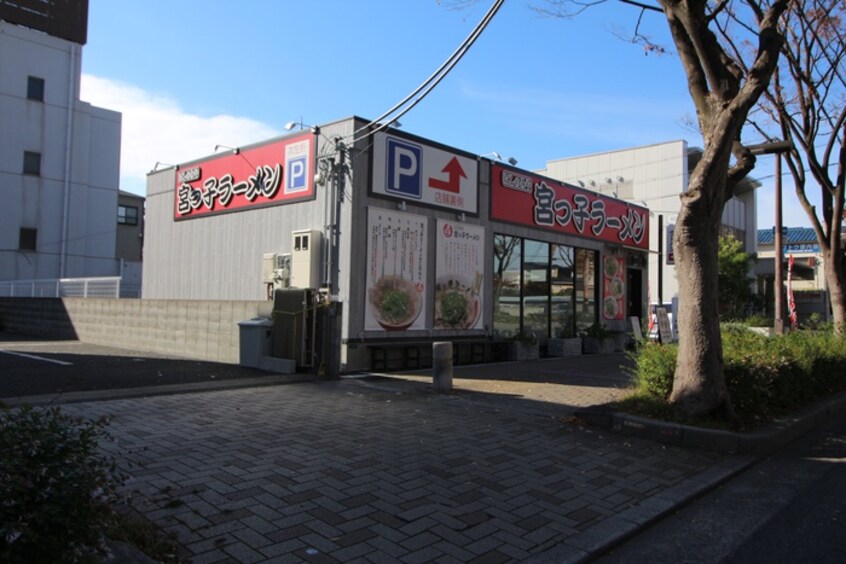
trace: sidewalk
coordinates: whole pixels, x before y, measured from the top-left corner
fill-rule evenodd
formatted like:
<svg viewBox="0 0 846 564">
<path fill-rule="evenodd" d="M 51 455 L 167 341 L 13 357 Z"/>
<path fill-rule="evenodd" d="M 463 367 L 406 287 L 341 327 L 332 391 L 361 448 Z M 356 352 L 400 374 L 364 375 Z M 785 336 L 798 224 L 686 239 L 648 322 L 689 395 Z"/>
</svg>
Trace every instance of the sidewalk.
<svg viewBox="0 0 846 564">
<path fill-rule="evenodd" d="M 455 391 L 444 395 L 432 392 L 430 372 L 368 376 L 329 381 L 93 401 L 63 405 L 63 411 L 89 417 L 112 416 L 111 433 L 116 441 L 109 446 L 131 477 L 125 488 L 137 509 L 178 536 L 192 562 L 238 561 L 371 562 L 578 562 L 600 553 L 654 519 L 726 479 L 754 461 L 754 457 L 678 448 L 571 424 L 574 410 L 618 396 L 627 379 L 618 368 L 624 356 L 612 355 L 455 368 Z"/>
</svg>

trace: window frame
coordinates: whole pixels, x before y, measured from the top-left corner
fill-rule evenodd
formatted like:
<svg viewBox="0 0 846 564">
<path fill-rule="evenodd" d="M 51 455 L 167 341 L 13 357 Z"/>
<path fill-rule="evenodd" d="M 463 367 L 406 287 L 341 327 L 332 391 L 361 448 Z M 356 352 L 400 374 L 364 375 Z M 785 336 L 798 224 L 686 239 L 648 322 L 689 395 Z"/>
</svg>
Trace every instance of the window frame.
<svg viewBox="0 0 846 564">
<path fill-rule="evenodd" d="M 37 252 L 38 228 L 22 227 L 19 230 L 19 241 L 18 250 L 25 252 Z M 29 243 L 31 240 L 31 245 L 25 245 L 25 243 Z"/>
<path fill-rule="evenodd" d="M 23 154 L 23 158 L 22 175 L 41 176 L 42 153 L 38 152 L 25 150 Z"/>
<path fill-rule="evenodd" d="M 44 102 L 45 92 L 45 80 L 40 77 L 29 75 L 27 83 L 27 99 L 35 101 Z"/>
<path fill-rule="evenodd" d="M 135 206 L 120 204 L 118 205 L 117 224 L 122 225 L 137 226 L 139 218 L 139 208 Z M 122 209 L 126 211 L 133 210 L 134 214 L 124 213 L 122 216 L 121 211 Z"/>
</svg>

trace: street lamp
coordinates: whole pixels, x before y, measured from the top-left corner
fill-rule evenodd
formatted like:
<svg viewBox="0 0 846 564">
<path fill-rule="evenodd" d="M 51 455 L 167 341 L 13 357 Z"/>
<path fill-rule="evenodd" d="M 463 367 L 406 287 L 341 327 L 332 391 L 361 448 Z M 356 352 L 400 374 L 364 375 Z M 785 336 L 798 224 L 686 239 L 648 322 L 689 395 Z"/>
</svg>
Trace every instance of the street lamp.
<svg viewBox="0 0 846 564">
<path fill-rule="evenodd" d="M 310 129 L 314 135 L 318 135 L 320 132 L 320 127 L 315 125 L 310 125 L 304 124 L 301 119 L 300 121 L 291 121 L 285 124 L 284 128 L 289 131 L 293 130 L 295 127 L 299 126 L 300 129 Z"/>
<path fill-rule="evenodd" d="M 513 157 L 509 157 L 505 160 L 496 150 L 491 152 L 480 155 L 480 157 L 487 158 L 493 158 L 494 160 L 501 161 L 506 160 L 504 161 L 513 166 L 514 166 L 518 163 L 517 159 Z"/>
<path fill-rule="evenodd" d="M 774 266 L 774 329 L 776 334 L 784 334 L 783 297 L 783 258 L 782 223 L 782 194 L 781 171 L 781 154 L 792 150 L 794 146 L 792 141 L 774 141 L 746 147 L 755 155 L 775 154 L 775 201 Z"/>
</svg>

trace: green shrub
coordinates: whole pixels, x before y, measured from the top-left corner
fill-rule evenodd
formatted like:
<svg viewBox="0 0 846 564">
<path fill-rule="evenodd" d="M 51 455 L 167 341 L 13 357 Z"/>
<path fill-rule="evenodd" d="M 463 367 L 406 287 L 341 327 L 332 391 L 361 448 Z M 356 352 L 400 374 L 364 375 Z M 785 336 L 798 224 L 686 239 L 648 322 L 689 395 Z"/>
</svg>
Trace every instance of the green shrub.
<svg viewBox="0 0 846 564">
<path fill-rule="evenodd" d="M 768 337 L 750 331 L 742 324 L 728 323 L 721 326 L 725 377 L 726 385 L 732 405 L 743 426 L 755 427 L 819 399 L 846 389 L 846 340 L 826 331 L 795 331 L 782 336 Z M 677 346 L 649 343 L 631 355 L 636 359 L 633 374 L 636 385 L 636 397 L 644 401 L 666 401 L 671 393 L 677 353 Z M 657 413 L 654 404 L 649 410 Z M 669 409 L 668 414 L 679 416 Z M 628 405 L 638 405 L 636 401 Z"/>
<path fill-rule="evenodd" d="M 0 534 L 0 562 L 58 562 L 95 561 L 103 545 L 103 531 L 111 517 L 110 505 L 116 500 L 115 489 L 121 480 L 112 459 L 101 454 L 98 441 L 108 438 L 105 420 L 90 421 L 65 415 L 57 408 L 39 409 L 25 408 L 0 412 Z"/>
<path fill-rule="evenodd" d="M 743 323 L 751 327 L 774 327 L 774 320 L 771 316 L 760 314 L 754 314 L 747 317 L 743 320 Z"/>
<path fill-rule="evenodd" d="M 678 350 L 678 346 L 673 344 L 661 344 L 646 342 L 638 351 L 628 354 L 635 359 L 635 367 L 631 374 L 635 382 L 638 395 L 653 399 L 666 401 L 671 393 Z"/>
</svg>

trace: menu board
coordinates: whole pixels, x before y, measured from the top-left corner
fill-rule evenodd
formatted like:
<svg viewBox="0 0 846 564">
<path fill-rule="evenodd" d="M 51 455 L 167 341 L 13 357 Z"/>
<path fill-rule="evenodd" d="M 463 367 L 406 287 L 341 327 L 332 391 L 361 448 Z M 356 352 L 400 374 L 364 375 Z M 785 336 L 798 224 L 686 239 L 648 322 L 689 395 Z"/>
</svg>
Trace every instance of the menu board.
<svg viewBox="0 0 846 564">
<path fill-rule="evenodd" d="M 482 327 L 482 318 L 485 228 L 451 221 L 438 220 L 436 239 L 436 270 L 434 316 L 434 328 L 446 330 L 453 329 L 476 329 Z"/>
<path fill-rule="evenodd" d="M 367 240 L 367 257 L 365 317 L 365 330 L 401 331 L 425 328 L 424 306 L 427 274 L 426 266 L 427 252 L 427 217 L 378 208 L 370 207 L 368 211 Z"/>
<path fill-rule="evenodd" d="M 625 258 L 606 255 L 603 260 L 603 305 L 602 310 L 604 319 L 611 320 L 622 320 L 624 317 L 624 307 L 625 285 L 624 277 L 625 273 Z"/>
</svg>

